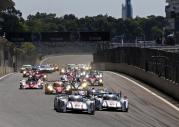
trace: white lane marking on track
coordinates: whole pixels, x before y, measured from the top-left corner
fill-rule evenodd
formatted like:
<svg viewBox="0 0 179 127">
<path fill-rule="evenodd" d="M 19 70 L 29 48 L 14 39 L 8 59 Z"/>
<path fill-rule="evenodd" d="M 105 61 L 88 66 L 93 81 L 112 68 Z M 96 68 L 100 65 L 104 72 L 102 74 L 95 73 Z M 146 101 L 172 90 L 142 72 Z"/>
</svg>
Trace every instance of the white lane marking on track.
<svg viewBox="0 0 179 127">
<path fill-rule="evenodd" d="M 1 80 L 6 77 L 15 73 L 10 73 L 8 74 L 1 77 L 0 76 L 0 80 Z"/>
<path fill-rule="evenodd" d="M 131 82 L 139 87 L 143 89 L 151 94 L 164 102 L 176 110 L 179 111 L 179 108 L 174 105 L 165 99 L 153 92 L 145 87 L 134 81 L 120 74 L 114 72 L 106 71 L 109 72 L 113 74 L 121 77 Z"/>
<path fill-rule="evenodd" d="M 46 58 L 42 60 L 41 59 L 40 65 L 44 63 L 45 61 L 49 59 L 48 57 Z"/>
</svg>

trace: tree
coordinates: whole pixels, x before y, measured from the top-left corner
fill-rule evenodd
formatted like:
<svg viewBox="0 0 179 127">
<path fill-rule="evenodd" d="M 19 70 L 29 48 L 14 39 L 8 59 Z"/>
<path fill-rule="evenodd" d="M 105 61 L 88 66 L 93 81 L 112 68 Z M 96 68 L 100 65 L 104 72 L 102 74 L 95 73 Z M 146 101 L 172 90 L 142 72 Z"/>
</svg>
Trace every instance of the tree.
<svg viewBox="0 0 179 127">
<path fill-rule="evenodd" d="M 161 42 L 162 44 L 162 37 L 163 33 L 162 29 L 161 29 L 157 26 L 153 26 L 155 27 L 152 27 L 151 31 L 155 40 L 156 40 L 156 42 L 160 44 Z"/>
<path fill-rule="evenodd" d="M 38 12 L 34 15 L 29 15 L 27 18 L 26 24 L 28 28 L 29 31 L 32 32 L 47 32 L 52 31 L 50 32 L 57 31 L 58 31 L 58 27 L 57 22 L 56 14 L 52 14 L 51 12 L 50 14 L 44 13 L 40 13 Z"/>
<path fill-rule="evenodd" d="M 5 32 L 20 32 L 24 31 L 24 27 L 23 26 L 25 22 L 23 18 L 22 17 L 22 13 L 18 10 L 15 9 L 15 7 L 9 7 L 11 8 L 7 8 L 4 12 L 3 10 L 0 15 L 1 15 L 1 16 L 4 20 L 2 24 L 2 31 Z"/>
<path fill-rule="evenodd" d="M 21 49 L 23 50 L 24 54 L 29 55 L 27 56 L 32 56 L 36 54 L 37 53 L 37 49 L 35 45 L 29 42 L 26 42 L 22 44 L 20 48 Z"/>
</svg>

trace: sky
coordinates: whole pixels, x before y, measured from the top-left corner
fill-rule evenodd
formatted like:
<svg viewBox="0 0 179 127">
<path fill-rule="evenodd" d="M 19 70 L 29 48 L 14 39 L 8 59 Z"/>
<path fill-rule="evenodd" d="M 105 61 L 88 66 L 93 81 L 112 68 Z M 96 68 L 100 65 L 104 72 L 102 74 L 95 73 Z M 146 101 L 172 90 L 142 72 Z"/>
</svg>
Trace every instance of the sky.
<svg viewBox="0 0 179 127">
<path fill-rule="evenodd" d="M 16 9 L 21 10 L 22 14 L 23 12 L 23 17 L 25 18 L 30 14 L 36 14 L 36 12 L 56 13 L 58 17 L 59 16 L 62 16 L 66 14 L 76 14 L 74 15 L 80 18 L 80 17 L 91 16 L 95 16 L 100 14 L 112 16 L 116 18 L 120 18 L 122 13 L 121 7 L 122 3 L 125 3 L 125 0 L 13 0 L 16 4 Z M 134 16 L 135 18 L 136 16 L 145 17 L 151 15 L 157 15 L 165 16 L 165 7 L 166 3 L 164 2 L 167 0 L 130 0 L 132 1 Z"/>
</svg>

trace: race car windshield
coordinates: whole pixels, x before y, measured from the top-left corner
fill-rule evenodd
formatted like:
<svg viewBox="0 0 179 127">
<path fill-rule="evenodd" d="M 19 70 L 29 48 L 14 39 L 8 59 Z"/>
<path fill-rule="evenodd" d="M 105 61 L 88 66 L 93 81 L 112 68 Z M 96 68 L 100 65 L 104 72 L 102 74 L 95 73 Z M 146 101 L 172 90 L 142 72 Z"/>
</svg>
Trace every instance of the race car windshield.
<svg viewBox="0 0 179 127">
<path fill-rule="evenodd" d="M 71 97 L 70 96 L 69 101 L 82 102 L 83 102 L 83 98 L 81 97 L 79 98 Z"/>
<path fill-rule="evenodd" d="M 105 100 L 117 100 L 119 98 L 116 96 L 106 96 L 102 98 Z"/>
</svg>

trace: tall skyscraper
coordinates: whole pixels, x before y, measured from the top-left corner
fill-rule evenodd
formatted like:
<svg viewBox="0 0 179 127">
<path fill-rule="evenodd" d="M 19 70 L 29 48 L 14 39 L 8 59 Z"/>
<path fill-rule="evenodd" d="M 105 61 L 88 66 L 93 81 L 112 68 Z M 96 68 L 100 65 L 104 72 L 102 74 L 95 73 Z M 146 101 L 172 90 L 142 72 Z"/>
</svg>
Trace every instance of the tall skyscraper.
<svg viewBox="0 0 179 127">
<path fill-rule="evenodd" d="M 133 17 L 133 10 L 131 2 L 131 0 L 125 0 L 125 4 L 126 5 L 122 4 L 122 16 L 123 20 L 130 19 L 134 18 Z"/>
<path fill-rule="evenodd" d="M 165 1 L 169 4 L 166 6 L 165 12 L 166 10 L 166 17 L 168 21 L 168 26 L 165 28 L 166 32 L 167 35 L 171 34 L 172 36 L 172 33 L 174 37 L 177 44 L 179 44 L 179 0 L 167 0 Z"/>
</svg>

